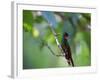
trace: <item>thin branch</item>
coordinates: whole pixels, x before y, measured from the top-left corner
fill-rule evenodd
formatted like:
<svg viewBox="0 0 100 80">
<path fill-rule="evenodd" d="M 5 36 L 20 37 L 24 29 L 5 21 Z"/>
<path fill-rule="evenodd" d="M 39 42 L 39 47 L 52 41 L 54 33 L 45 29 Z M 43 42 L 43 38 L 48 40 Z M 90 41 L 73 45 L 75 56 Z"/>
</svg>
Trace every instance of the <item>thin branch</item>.
<svg viewBox="0 0 100 80">
<path fill-rule="evenodd" d="M 48 24 L 51 26 L 49 26 L 53 34 L 57 45 L 63 55 L 65 55 L 64 51 L 63 51 L 62 47 L 59 42 L 57 36 L 57 34 L 52 27 L 52 24 Z"/>
<path fill-rule="evenodd" d="M 56 55 L 48 44 L 46 44 L 47 47 L 51 52 L 54 56 L 60 57 L 64 57 L 66 55 Z"/>
<path fill-rule="evenodd" d="M 55 14 L 61 17 L 62 21 L 64 21 L 68 19 L 65 15 L 64 17 L 64 14 L 56 12 L 55 13 Z"/>
<path fill-rule="evenodd" d="M 43 46 L 46 46 L 54 56 L 60 57 L 64 57 L 66 55 L 56 55 L 49 45 L 48 44 L 48 43 L 41 38 L 40 39 L 41 43 L 45 45 Z"/>
</svg>

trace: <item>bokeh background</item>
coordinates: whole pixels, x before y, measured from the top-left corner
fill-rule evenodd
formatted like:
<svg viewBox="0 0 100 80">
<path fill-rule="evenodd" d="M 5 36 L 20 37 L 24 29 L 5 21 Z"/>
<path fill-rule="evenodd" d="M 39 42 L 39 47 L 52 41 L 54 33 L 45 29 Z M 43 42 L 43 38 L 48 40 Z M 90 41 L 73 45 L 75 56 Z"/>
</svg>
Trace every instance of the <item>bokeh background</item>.
<svg viewBox="0 0 100 80">
<path fill-rule="evenodd" d="M 52 54 L 48 48 L 49 47 L 45 46 L 45 43 L 49 43 L 48 44 L 55 53 L 56 54 L 61 54 L 58 48 L 53 34 L 50 28 L 48 27 L 51 26 L 55 31 L 55 32 L 59 34 L 58 37 L 59 42 L 62 43 L 62 36 L 64 32 L 67 32 L 69 35 L 69 41 L 68 41 L 70 45 L 73 58 L 75 66 L 79 67 L 90 66 L 91 64 L 91 14 L 89 13 L 81 13 L 65 12 L 61 12 L 39 11 L 23 10 L 23 69 L 29 69 L 44 68 L 48 68 L 69 67 L 65 58 L 63 57 L 57 57 L 53 55 Z"/>
</svg>

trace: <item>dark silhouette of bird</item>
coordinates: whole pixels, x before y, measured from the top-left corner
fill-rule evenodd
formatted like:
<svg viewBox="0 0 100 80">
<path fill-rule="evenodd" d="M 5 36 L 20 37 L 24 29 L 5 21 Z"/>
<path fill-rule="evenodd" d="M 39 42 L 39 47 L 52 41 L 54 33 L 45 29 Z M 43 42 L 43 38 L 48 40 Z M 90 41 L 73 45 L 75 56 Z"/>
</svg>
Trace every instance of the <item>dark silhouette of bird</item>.
<svg viewBox="0 0 100 80">
<path fill-rule="evenodd" d="M 68 35 L 69 37 L 68 33 L 65 32 L 63 35 L 63 37 L 62 44 L 61 44 L 64 54 L 65 52 L 65 57 L 67 61 L 67 62 L 69 65 L 74 67 L 74 63 L 72 57 L 72 55 L 70 47 L 68 43 Z"/>
</svg>

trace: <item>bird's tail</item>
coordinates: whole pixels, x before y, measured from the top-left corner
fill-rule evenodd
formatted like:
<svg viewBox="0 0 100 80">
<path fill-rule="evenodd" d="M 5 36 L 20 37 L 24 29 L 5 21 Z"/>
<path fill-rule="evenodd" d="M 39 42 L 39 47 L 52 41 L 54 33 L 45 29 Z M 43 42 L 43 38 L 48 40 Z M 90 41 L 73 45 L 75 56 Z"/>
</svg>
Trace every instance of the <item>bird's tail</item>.
<svg viewBox="0 0 100 80">
<path fill-rule="evenodd" d="M 72 65 L 71 64 L 70 60 L 67 60 L 68 65 Z"/>
<path fill-rule="evenodd" d="M 75 66 L 72 58 L 70 60 L 73 67 Z"/>
</svg>

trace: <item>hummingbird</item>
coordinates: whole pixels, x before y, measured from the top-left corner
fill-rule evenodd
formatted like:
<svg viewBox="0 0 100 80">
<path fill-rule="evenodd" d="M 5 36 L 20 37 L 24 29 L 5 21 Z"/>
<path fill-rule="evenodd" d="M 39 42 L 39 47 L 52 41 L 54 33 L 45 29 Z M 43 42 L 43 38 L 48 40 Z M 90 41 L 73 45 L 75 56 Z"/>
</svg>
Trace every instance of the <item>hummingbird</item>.
<svg viewBox="0 0 100 80">
<path fill-rule="evenodd" d="M 64 54 L 65 52 L 65 57 L 67 61 L 67 62 L 71 67 L 71 64 L 74 68 L 74 63 L 72 57 L 71 49 L 69 45 L 68 40 L 69 36 L 67 32 L 64 32 L 62 40 L 62 44 L 61 44 Z"/>
</svg>

